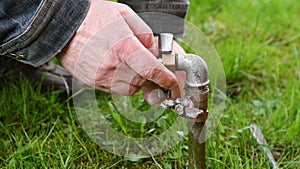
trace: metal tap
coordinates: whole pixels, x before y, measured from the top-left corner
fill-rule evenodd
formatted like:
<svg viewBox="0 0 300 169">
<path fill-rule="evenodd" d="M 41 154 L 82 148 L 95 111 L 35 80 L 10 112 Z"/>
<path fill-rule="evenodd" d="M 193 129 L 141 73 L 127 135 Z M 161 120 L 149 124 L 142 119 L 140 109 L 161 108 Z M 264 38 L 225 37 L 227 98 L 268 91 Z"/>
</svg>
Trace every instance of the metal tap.
<svg viewBox="0 0 300 169">
<path fill-rule="evenodd" d="M 178 98 L 174 101 L 170 99 L 171 97 L 171 91 L 161 88 L 161 89 L 165 94 L 167 99 L 161 102 L 161 107 L 172 109 L 176 110 L 176 113 L 183 117 L 190 119 L 197 122 L 205 121 L 207 116 L 205 116 L 206 112 L 207 107 L 208 91 L 208 85 L 209 81 L 207 78 L 207 69 L 206 65 L 200 66 L 205 75 L 204 77 L 200 75 L 203 74 L 198 71 L 199 67 L 194 69 L 193 66 L 199 66 L 195 60 L 200 59 L 203 64 L 205 62 L 201 58 L 195 55 L 189 54 L 177 54 L 173 53 L 172 49 L 173 43 L 173 34 L 167 33 L 160 33 L 159 36 L 159 50 L 160 48 L 159 56 L 159 60 L 170 70 L 175 73 L 176 70 L 185 70 L 187 74 L 186 85 L 187 93 L 191 92 L 196 89 L 198 94 L 200 90 L 202 95 L 197 97 L 193 94 L 190 95 L 190 98 L 185 96 Z M 192 98 L 195 102 L 193 104 Z M 178 63 L 178 58 L 180 59 Z M 199 118 L 201 114 L 201 119 Z M 186 70 L 188 68 L 190 70 Z"/>
<path fill-rule="evenodd" d="M 181 70 L 186 71 L 185 92 L 185 96 L 180 97 L 175 100 L 171 100 L 171 91 L 163 89 L 167 97 L 167 99 L 161 102 L 161 107 L 172 109 L 174 109 L 176 113 L 182 117 L 189 119 L 193 126 L 189 134 L 189 169 L 205 169 L 205 122 L 208 116 L 207 108 L 208 102 L 208 94 L 209 90 L 208 86 L 209 82 L 208 77 L 208 69 L 206 64 L 204 60 L 198 56 L 193 54 L 177 54 L 173 53 L 172 49 L 173 43 L 173 34 L 167 33 L 160 33 L 159 36 L 159 43 L 160 53 L 159 58 L 166 67 L 173 72 L 177 70 Z"/>
</svg>

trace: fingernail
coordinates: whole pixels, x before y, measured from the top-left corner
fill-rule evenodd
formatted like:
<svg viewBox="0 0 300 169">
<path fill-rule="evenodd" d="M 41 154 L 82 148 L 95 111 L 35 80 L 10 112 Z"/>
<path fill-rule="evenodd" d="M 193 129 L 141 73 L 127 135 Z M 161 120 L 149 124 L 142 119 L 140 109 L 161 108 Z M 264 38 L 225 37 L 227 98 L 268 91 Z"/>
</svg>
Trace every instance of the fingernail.
<svg viewBox="0 0 300 169">
<path fill-rule="evenodd" d="M 163 101 L 165 98 L 163 91 L 162 91 L 158 89 L 155 89 L 151 91 L 152 92 L 147 93 L 146 99 L 149 104 L 152 105 L 159 105 L 161 101 Z"/>
<path fill-rule="evenodd" d="M 162 90 L 158 89 L 157 94 L 159 99 L 164 100 L 165 98 L 165 94 Z"/>
</svg>

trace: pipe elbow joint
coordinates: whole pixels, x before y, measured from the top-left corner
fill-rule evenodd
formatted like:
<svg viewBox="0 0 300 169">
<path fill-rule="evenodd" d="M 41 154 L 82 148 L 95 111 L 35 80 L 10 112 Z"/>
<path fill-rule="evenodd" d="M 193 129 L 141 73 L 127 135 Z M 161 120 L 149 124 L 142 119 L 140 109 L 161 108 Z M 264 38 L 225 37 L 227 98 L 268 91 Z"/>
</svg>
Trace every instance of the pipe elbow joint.
<svg viewBox="0 0 300 169">
<path fill-rule="evenodd" d="M 206 62 L 200 57 L 196 55 L 192 54 L 177 54 L 176 57 L 176 70 L 181 70 L 186 71 L 186 80 L 185 82 L 188 87 L 197 88 L 201 88 L 207 86 L 208 86 L 209 82 L 208 75 L 208 70 Z"/>
</svg>

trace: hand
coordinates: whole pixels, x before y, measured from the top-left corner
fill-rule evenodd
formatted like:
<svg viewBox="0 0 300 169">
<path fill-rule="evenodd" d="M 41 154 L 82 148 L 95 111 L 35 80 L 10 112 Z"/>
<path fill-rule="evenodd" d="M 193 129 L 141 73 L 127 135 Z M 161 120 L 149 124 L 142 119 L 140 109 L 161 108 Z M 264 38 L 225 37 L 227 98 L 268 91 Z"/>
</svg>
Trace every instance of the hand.
<svg viewBox="0 0 300 169">
<path fill-rule="evenodd" d="M 152 98 L 152 84 L 155 84 L 166 89 L 172 90 L 172 99 L 178 98 L 181 94 L 176 76 L 162 65 L 153 54 L 157 48 L 153 34 L 151 30 L 130 8 L 125 5 L 107 1 L 91 0 L 90 8 L 86 17 L 74 36 L 58 57 L 63 66 L 76 77 L 85 83 L 97 89 L 107 92 L 125 95 L 131 95 L 141 89 L 144 91 L 144 97 L 150 104 L 154 104 Z"/>
</svg>

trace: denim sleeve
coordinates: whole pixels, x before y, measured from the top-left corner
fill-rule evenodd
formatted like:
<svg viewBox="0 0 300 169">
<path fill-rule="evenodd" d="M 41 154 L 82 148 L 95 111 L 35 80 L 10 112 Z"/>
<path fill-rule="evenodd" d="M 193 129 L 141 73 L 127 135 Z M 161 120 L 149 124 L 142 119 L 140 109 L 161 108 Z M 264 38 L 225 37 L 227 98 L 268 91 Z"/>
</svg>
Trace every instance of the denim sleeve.
<svg viewBox="0 0 300 169">
<path fill-rule="evenodd" d="M 8 57 L 19 60 L 21 62 L 35 66 L 38 66 L 48 61 L 52 57 L 58 54 L 73 36 L 85 17 L 89 7 L 89 0 L 13 0 L 1 0 L 0 5 L 0 57 Z"/>
</svg>

